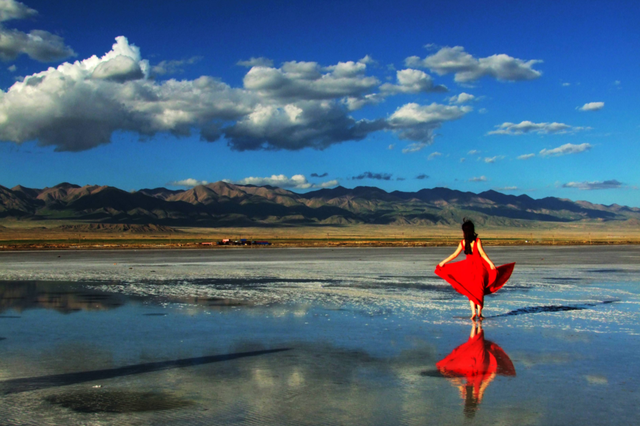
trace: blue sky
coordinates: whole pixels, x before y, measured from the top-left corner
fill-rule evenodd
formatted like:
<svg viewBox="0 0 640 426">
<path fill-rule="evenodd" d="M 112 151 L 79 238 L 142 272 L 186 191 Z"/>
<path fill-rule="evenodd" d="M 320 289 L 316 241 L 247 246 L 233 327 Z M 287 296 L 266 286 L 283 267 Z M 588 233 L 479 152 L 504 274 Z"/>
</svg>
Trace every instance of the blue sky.
<svg viewBox="0 0 640 426">
<path fill-rule="evenodd" d="M 439 186 L 475 192 L 493 189 L 506 193 L 638 206 L 640 130 L 638 66 L 640 62 L 640 8 L 632 1 L 560 1 L 556 2 L 478 1 L 191 1 L 178 3 L 151 1 L 0 1 L 0 185 L 42 188 L 64 182 L 110 185 L 129 190 L 158 187 L 183 188 L 200 183 L 226 180 L 237 183 L 270 184 L 298 191 L 336 186 L 377 186 L 384 189 L 410 191 Z"/>
</svg>

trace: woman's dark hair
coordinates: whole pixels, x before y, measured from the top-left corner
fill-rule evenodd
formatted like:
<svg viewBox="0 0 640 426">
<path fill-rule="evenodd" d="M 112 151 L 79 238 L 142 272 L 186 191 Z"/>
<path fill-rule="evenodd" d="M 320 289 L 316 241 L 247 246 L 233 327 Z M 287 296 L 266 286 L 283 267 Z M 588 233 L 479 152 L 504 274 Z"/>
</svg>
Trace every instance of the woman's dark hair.
<svg viewBox="0 0 640 426">
<path fill-rule="evenodd" d="M 463 220 L 462 229 L 464 234 L 465 244 L 465 251 L 464 249 L 465 254 L 472 254 L 471 242 L 476 241 L 477 235 L 475 232 L 475 228 L 473 222 L 465 218 Z"/>
</svg>

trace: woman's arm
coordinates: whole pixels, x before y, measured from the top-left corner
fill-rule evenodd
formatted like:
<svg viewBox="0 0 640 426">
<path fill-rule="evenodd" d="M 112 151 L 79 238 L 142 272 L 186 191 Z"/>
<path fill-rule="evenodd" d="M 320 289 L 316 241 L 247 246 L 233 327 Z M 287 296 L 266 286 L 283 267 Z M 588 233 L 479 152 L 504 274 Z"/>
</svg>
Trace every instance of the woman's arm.
<svg viewBox="0 0 640 426">
<path fill-rule="evenodd" d="M 486 254 L 479 239 L 476 240 L 476 245 L 478 249 L 478 251 L 481 256 L 489 265 L 492 270 L 496 268 L 492 261 L 489 258 Z"/>
<path fill-rule="evenodd" d="M 439 264 L 440 267 L 444 266 L 445 264 L 454 259 L 461 253 L 463 249 L 462 247 L 462 243 L 459 243 L 459 244 L 455 252 L 447 258 L 441 262 Z"/>
</svg>

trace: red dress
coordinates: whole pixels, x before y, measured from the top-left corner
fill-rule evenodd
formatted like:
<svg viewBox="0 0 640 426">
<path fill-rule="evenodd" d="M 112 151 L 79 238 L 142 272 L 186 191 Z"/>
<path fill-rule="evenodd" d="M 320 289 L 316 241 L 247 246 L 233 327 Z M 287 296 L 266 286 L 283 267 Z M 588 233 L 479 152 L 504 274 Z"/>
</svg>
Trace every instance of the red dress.
<svg viewBox="0 0 640 426">
<path fill-rule="evenodd" d="M 466 255 L 466 259 L 458 262 L 445 264 L 442 268 L 438 265 L 435 270 L 436 274 L 452 285 L 455 290 L 466 297 L 477 305 L 483 307 L 484 295 L 493 293 L 499 290 L 507 281 L 510 277 L 514 269 L 515 263 L 511 263 L 496 267 L 496 270 L 491 270 L 489 265 L 482 257 L 477 249 L 477 242 L 472 248 L 472 254 Z M 464 248 L 464 239 L 461 243 Z M 475 240 L 479 242 L 480 238 Z"/>
<path fill-rule="evenodd" d="M 515 376 L 516 374 L 515 368 L 512 362 L 506 353 L 497 344 L 484 340 L 484 331 L 480 331 L 479 333 L 455 349 L 446 357 L 437 363 L 436 366 L 443 375 L 450 378 L 466 378 L 466 386 L 473 386 L 473 395 L 479 404 L 480 401 L 482 385 L 491 381 L 494 375 Z"/>
</svg>

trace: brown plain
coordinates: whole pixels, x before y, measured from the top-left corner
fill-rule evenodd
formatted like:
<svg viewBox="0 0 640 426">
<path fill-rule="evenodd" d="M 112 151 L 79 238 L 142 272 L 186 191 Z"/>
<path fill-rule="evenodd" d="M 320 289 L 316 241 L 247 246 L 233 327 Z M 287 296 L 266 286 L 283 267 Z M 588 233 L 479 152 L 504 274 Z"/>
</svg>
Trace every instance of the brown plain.
<svg viewBox="0 0 640 426">
<path fill-rule="evenodd" d="M 225 238 L 269 241 L 272 247 L 333 247 L 337 246 L 376 247 L 454 246 L 461 240 L 460 227 L 434 226 L 353 225 L 347 226 L 276 227 L 174 228 L 149 229 L 142 226 L 128 230 L 121 226 L 96 230 L 85 224 L 76 224 L 69 229 L 59 228 L 70 222 L 44 221 L 34 226 L 34 222 L 9 221 L 0 223 L 0 250 L 41 249 L 79 249 L 180 248 L 225 249 L 238 246 L 216 246 L 216 242 Z M 485 245 L 535 245 L 640 244 L 640 231 L 638 227 L 601 223 L 548 224 L 536 223 L 529 228 L 503 228 L 479 227 L 478 232 Z M 263 246 L 244 246 L 251 249 L 268 248 Z M 214 243 L 205 246 L 201 243 Z"/>
</svg>

